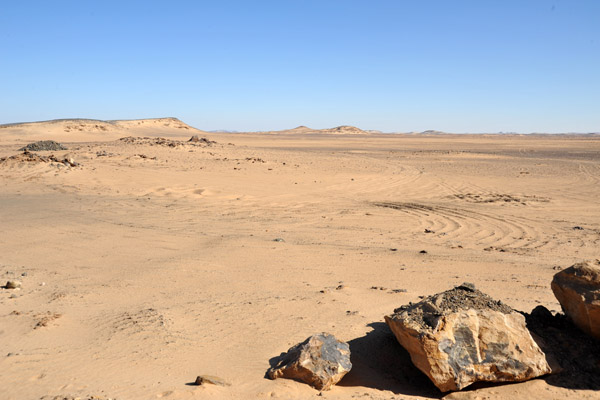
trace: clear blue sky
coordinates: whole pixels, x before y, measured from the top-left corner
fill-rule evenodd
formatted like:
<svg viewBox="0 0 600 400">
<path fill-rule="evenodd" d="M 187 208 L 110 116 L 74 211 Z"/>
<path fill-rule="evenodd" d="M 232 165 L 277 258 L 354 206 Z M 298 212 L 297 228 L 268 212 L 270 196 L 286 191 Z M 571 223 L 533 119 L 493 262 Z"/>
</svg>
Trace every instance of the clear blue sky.
<svg viewBox="0 0 600 400">
<path fill-rule="evenodd" d="M 108 1 L 48 1 L 4 0 L 0 8 L 0 123 L 78 117 L 102 119 L 126 119 L 174 116 L 201 129 L 260 130 L 282 129 L 303 125 L 320 128 L 345 124 L 386 131 L 418 131 L 433 129 L 455 132 L 581 132 L 600 131 L 600 1 L 566 0 L 540 1 L 531 0 L 355 1 L 257 1 Z"/>
</svg>

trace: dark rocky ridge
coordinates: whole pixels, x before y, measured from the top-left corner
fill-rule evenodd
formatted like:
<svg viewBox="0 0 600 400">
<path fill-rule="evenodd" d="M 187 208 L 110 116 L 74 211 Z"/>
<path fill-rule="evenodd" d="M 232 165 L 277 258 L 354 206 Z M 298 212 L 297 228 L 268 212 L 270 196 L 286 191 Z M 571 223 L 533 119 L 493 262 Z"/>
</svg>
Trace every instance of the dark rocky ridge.
<svg viewBox="0 0 600 400">
<path fill-rule="evenodd" d="M 33 143 L 31 143 L 19 149 L 19 151 L 55 151 L 66 150 L 68 149 L 61 144 L 52 140 L 43 140 L 45 141 L 40 141 Z"/>
</svg>

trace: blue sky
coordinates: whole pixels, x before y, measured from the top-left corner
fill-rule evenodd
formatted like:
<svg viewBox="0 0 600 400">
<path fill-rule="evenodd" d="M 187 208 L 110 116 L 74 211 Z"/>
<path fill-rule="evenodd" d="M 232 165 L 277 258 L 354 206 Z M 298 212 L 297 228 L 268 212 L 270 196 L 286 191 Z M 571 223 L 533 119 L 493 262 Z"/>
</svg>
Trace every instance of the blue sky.
<svg viewBox="0 0 600 400">
<path fill-rule="evenodd" d="M 27 1 L 5 0 L 0 8 L 0 123 L 78 117 L 104 119 L 128 119 L 174 116 L 201 129 L 260 130 L 283 129 L 303 125 L 322 129 L 343 124 L 386 131 L 418 131 L 433 129 L 455 132 L 600 132 L 600 1 L 565 0 L 387 1 L 292 1 L 107 1 Z"/>
</svg>

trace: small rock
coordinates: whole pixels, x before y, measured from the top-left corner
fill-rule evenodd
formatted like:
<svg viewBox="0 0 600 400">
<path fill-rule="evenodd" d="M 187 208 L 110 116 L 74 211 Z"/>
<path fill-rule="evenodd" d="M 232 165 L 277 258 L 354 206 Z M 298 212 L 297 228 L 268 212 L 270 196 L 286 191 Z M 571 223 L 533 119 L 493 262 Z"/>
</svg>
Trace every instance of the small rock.
<svg viewBox="0 0 600 400">
<path fill-rule="evenodd" d="M 577 326 L 586 333 L 600 340 L 600 260 L 577 263 L 562 271 L 555 274 L 551 284 L 551 288 L 565 313 L 573 322 Z"/>
<path fill-rule="evenodd" d="M 426 229 L 425 228 L 424 233 L 435 233 L 435 232 L 429 229 Z"/>
<path fill-rule="evenodd" d="M 272 240 L 275 242 L 284 242 L 286 241 L 282 238 L 276 238 Z"/>
<path fill-rule="evenodd" d="M 422 254 L 426 254 L 429 253 L 425 250 L 422 250 L 418 253 Z"/>
<path fill-rule="evenodd" d="M 207 384 L 211 384 L 221 386 L 231 386 L 231 384 L 220 377 L 208 375 L 201 375 L 197 377 L 194 383 L 194 384 L 199 386 Z"/>
<path fill-rule="evenodd" d="M 27 272 L 23 272 L 22 274 L 21 272 L 21 276 L 25 277 L 26 276 L 29 274 Z"/>
<path fill-rule="evenodd" d="M 398 249 L 396 248 L 390 248 L 390 251 L 396 252 Z"/>
<path fill-rule="evenodd" d="M 580 226 L 575 226 L 571 229 L 576 230 L 584 230 L 584 228 Z"/>
<path fill-rule="evenodd" d="M 473 283 L 465 282 L 455 288 L 465 290 L 471 292 L 475 292 L 476 288 L 474 284 Z"/>
<path fill-rule="evenodd" d="M 287 353 L 283 354 L 276 366 L 269 369 L 267 373 L 269 378 L 274 379 L 281 377 L 300 380 L 319 390 L 328 390 L 343 378 L 345 374 L 349 372 L 352 367 L 350 360 L 350 349 L 348 344 L 337 339 L 332 334 L 322 333 L 311 336 L 304 341 L 290 348 Z"/>
<path fill-rule="evenodd" d="M 346 287 L 342 284 L 341 284 L 337 286 L 336 289 L 337 290 L 341 290 L 345 288 Z"/>
<path fill-rule="evenodd" d="M 16 280 L 8 280 L 5 286 L 6 289 L 16 289 L 21 288 L 22 284 L 20 281 Z"/>
</svg>

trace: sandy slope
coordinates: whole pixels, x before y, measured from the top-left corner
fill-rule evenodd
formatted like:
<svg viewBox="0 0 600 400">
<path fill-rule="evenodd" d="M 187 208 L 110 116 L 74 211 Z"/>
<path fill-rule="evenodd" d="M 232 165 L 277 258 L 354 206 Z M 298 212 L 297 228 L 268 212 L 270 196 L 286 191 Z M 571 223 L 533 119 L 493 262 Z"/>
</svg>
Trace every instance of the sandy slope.
<svg viewBox="0 0 600 400">
<path fill-rule="evenodd" d="M 4 280 L 15 276 L 23 281 L 22 291 L 0 290 L 0 382 L 3 399 L 31 399 L 59 395 L 94 395 L 121 399 L 186 398 L 239 399 L 313 399 L 318 393 L 305 384 L 287 380 L 265 380 L 269 360 L 311 334 L 325 330 L 352 344 L 354 370 L 322 398 L 345 399 L 439 398 L 441 394 L 413 367 L 383 323 L 383 316 L 398 306 L 467 280 L 519 310 L 529 311 L 539 304 L 559 310 L 549 286 L 555 267 L 598 256 L 600 240 L 600 137 L 397 136 L 210 134 L 213 145 L 174 144 L 150 140 L 120 141 L 117 136 L 168 136 L 188 139 L 193 130 L 133 123 L 106 131 L 66 130 L 62 123 L 0 128 L 0 157 L 14 155 L 23 143 L 37 138 L 62 140 L 70 149 L 54 155 L 69 154 L 82 165 L 71 168 L 49 163 L 0 162 L 0 273 Z M 572 389 L 537 380 L 520 384 L 494 386 L 452 395 L 456 398 L 598 398 L 597 391 Z M 233 383 L 231 387 L 197 387 L 187 385 L 199 374 L 217 375 Z"/>
<path fill-rule="evenodd" d="M 4 140 L 10 139 L 27 143 L 33 140 L 41 140 L 50 137 L 54 140 L 67 141 L 71 140 L 86 141 L 101 141 L 112 140 L 134 134 L 138 136 L 160 136 L 167 137 L 206 133 L 190 126 L 175 118 L 157 118 L 155 119 L 125 120 L 108 121 L 85 119 L 64 119 L 49 121 L 0 125 L 0 138 Z"/>
</svg>

